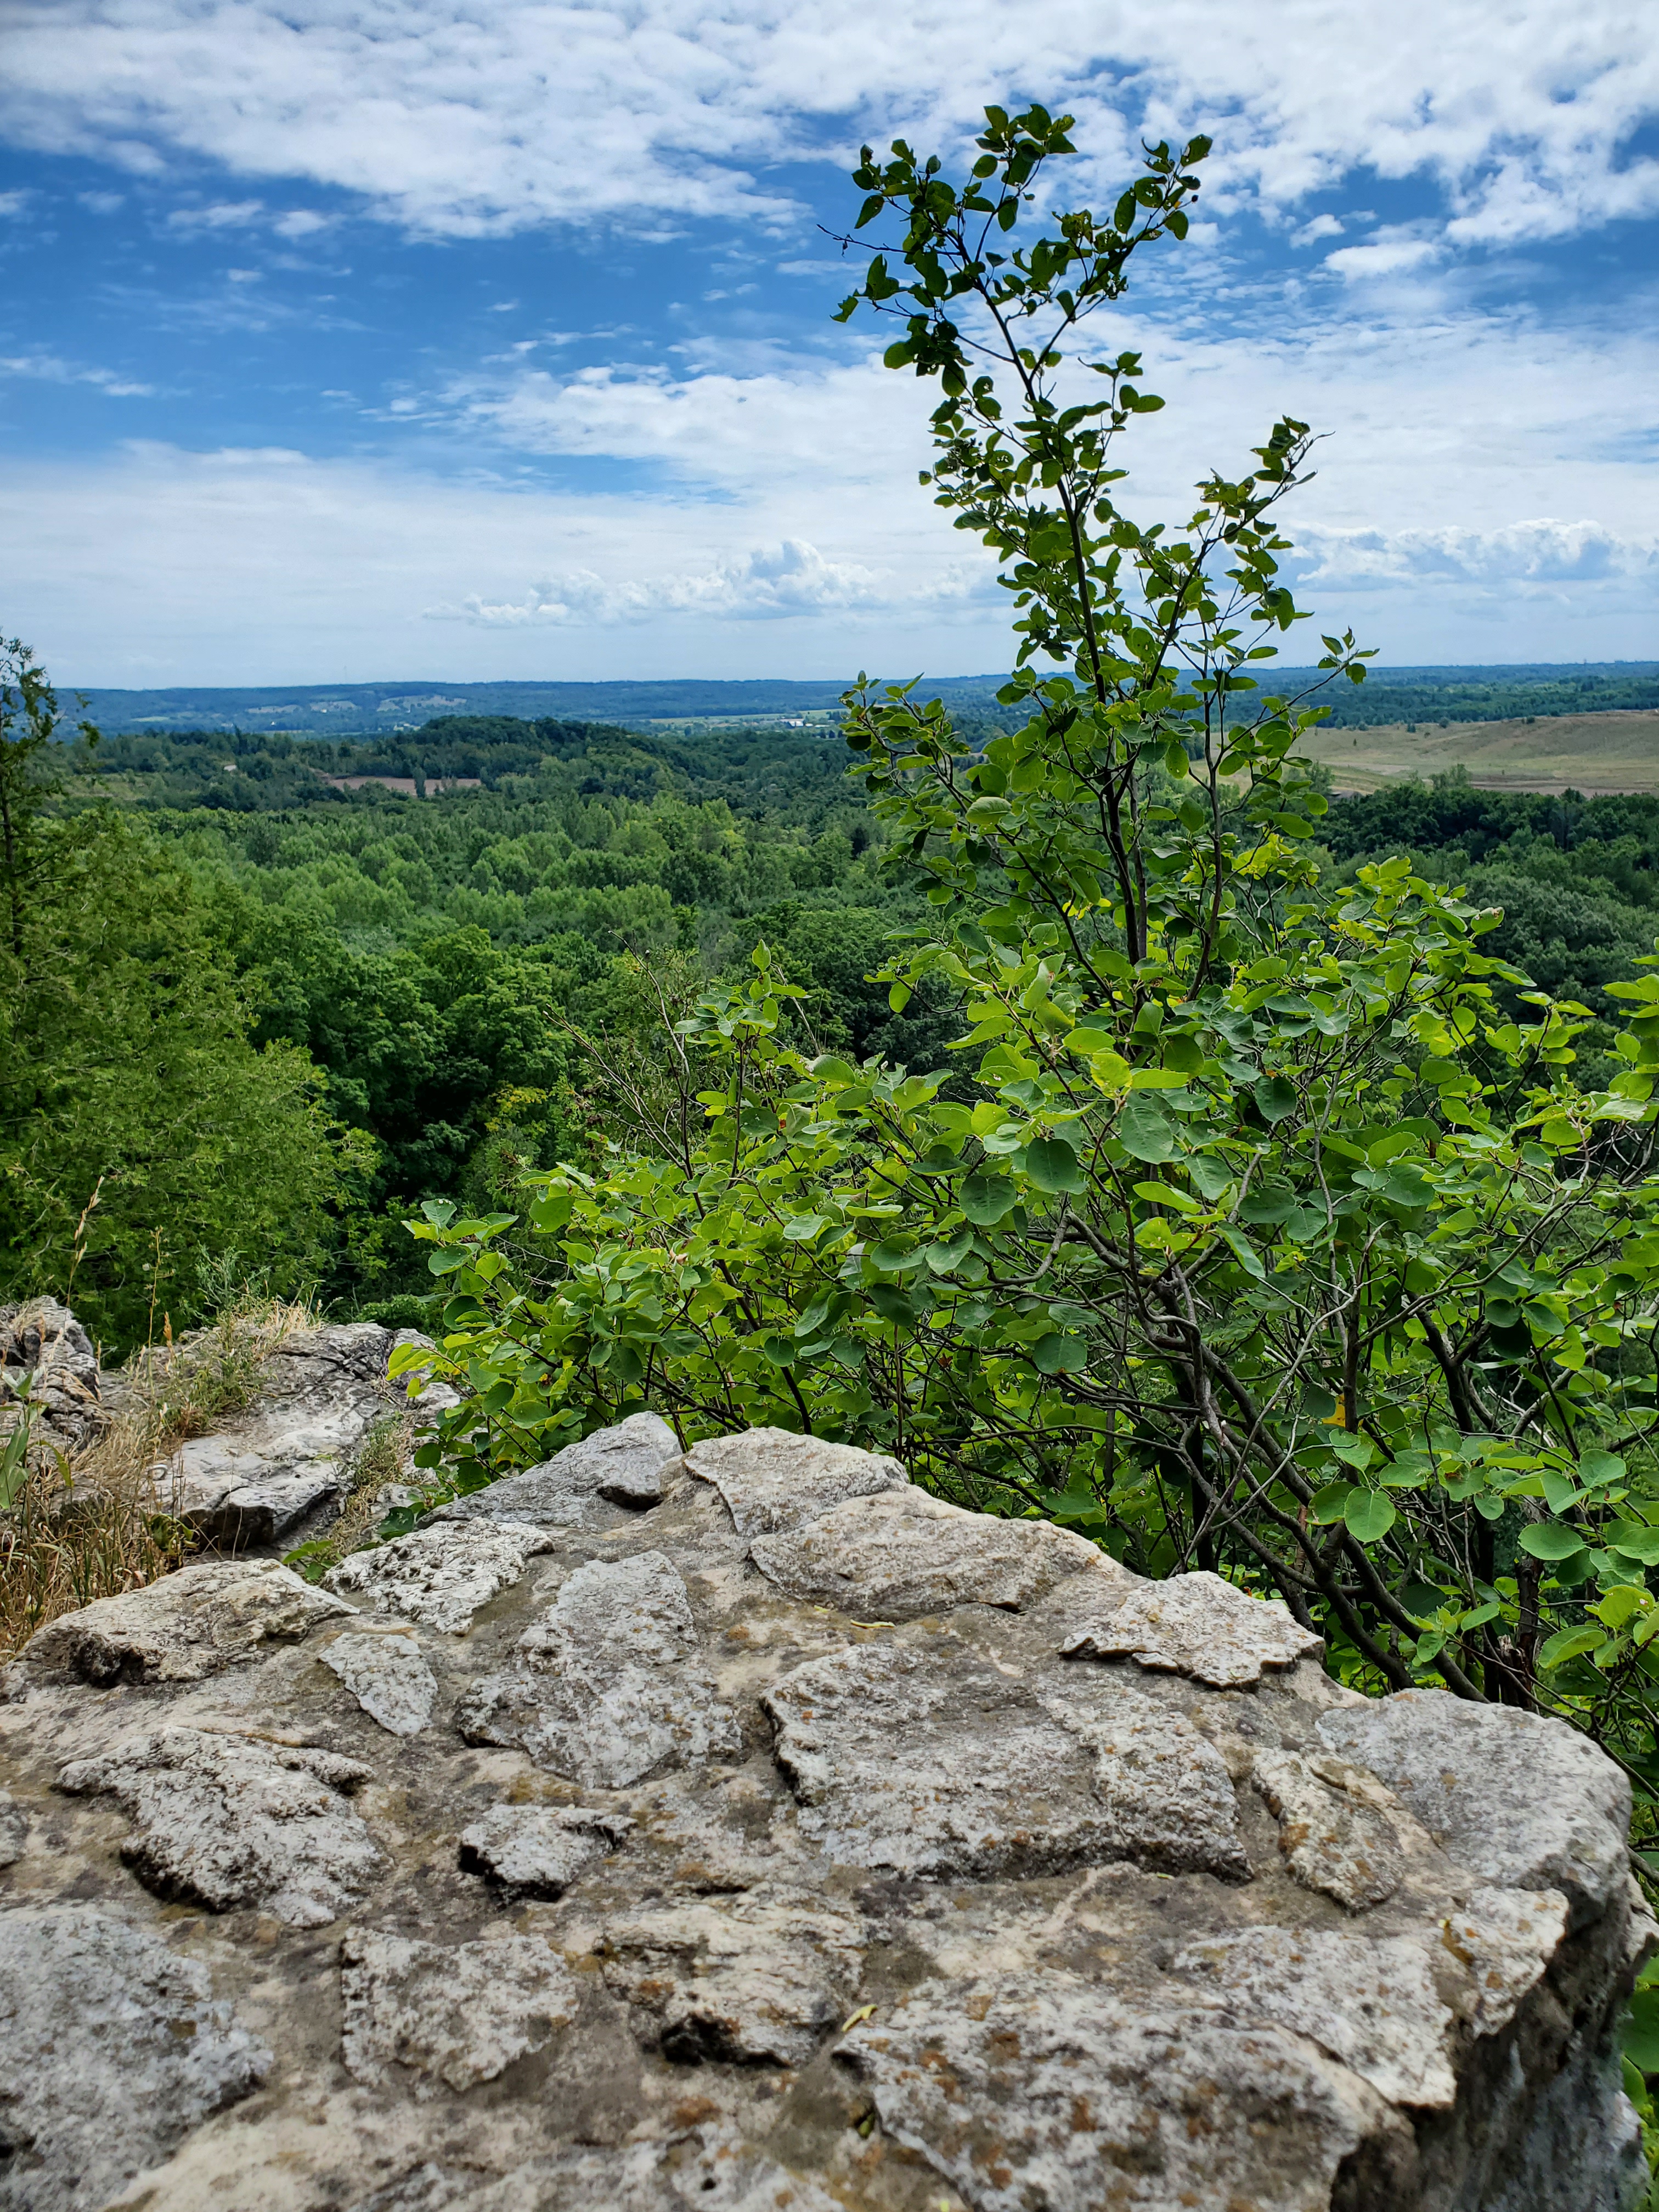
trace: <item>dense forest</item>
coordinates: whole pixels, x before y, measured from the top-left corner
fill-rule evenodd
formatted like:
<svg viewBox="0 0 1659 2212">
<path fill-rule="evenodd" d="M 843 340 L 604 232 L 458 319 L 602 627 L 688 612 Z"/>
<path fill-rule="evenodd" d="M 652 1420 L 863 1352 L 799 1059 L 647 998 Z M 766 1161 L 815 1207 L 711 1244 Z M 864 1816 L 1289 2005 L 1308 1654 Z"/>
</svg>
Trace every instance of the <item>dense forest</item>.
<svg viewBox="0 0 1659 2212">
<path fill-rule="evenodd" d="M 80 1210 L 105 1176 L 98 1205 L 82 1232 L 78 1292 L 91 1318 L 123 1345 L 149 1325 L 152 1302 L 179 1326 L 195 1318 L 225 1242 L 289 1285 L 308 1275 L 338 1310 L 414 1320 L 430 1281 L 402 1222 L 424 1199 L 512 1207 L 522 1169 L 592 1158 L 610 1133 L 592 1097 L 586 1041 L 647 1051 L 661 1024 L 658 986 L 678 992 L 741 970 L 762 939 L 805 992 L 799 1019 L 823 1049 L 936 1068 L 958 1025 L 942 983 L 896 1014 L 874 974 L 915 908 L 884 867 L 885 835 L 855 779 L 842 733 L 744 728 L 680 741 L 597 724 L 446 715 L 409 734 L 349 743 L 216 732 L 133 735 L 58 745 L 49 836 L 80 856 L 59 891 L 94 869 L 128 890 L 102 902 L 99 943 L 166 917 L 185 993 L 201 992 L 261 1072 L 335 1128 L 336 1176 L 300 1145 L 283 1224 L 252 1207 L 224 1166 L 184 1206 L 177 1158 L 141 1170 L 109 1126 L 119 1094 L 66 1116 L 76 1135 L 56 1152 L 49 1237 L 39 1206 L 13 1212 L 2 1294 L 13 1295 L 73 1265 Z M 1659 934 L 1659 799 L 1491 793 L 1445 776 L 1330 803 L 1313 857 L 1333 884 L 1392 853 L 1504 913 L 1492 947 L 1553 996 L 1582 1002 L 1595 1018 L 1579 1048 L 1592 1065 L 1610 1050 L 1617 1007 L 1606 986 L 1628 979 Z M 376 776 L 411 781 L 425 799 L 343 779 Z M 996 726 L 964 716 L 966 742 L 984 741 Z M 241 1111 L 275 1110 L 250 1092 Z"/>
</svg>

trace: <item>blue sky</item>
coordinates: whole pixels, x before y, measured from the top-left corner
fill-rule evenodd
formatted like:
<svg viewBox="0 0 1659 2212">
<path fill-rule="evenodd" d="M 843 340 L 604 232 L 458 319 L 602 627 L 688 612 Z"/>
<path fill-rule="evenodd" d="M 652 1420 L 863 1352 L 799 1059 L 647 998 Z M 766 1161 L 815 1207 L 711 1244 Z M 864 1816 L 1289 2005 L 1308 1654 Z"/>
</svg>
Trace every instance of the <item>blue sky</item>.
<svg viewBox="0 0 1659 2212">
<path fill-rule="evenodd" d="M 927 458 L 927 393 L 878 367 L 868 325 L 830 321 L 843 285 L 821 226 L 844 228 L 857 204 L 844 173 L 861 139 L 906 136 L 960 161 L 984 101 L 1037 97 L 1079 117 L 1066 201 L 1115 196 L 1143 134 L 1215 137 L 1201 223 L 1131 295 L 1103 342 L 1139 344 L 1167 411 L 1137 427 L 1127 501 L 1140 514 L 1174 514 L 1203 467 L 1233 470 L 1280 411 L 1327 431 L 1316 480 L 1288 514 L 1304 598 L 1401 662 L 1659 656 L 1659 20 L 1650 6 L 1509 0 L 1170 0 L 1156 15 L 1095 0 L 912 6 L 558 5 L 532 0 L 11 0 L 0 35 L 0 631 L 28 637 L 64 682 L 108 684 L 672 675 L 838 677 L 857 667 L 951 675 L 1007 665 L 1007 623 L 987 556 L 945 525 L 915 481 Z"/>
</svg>

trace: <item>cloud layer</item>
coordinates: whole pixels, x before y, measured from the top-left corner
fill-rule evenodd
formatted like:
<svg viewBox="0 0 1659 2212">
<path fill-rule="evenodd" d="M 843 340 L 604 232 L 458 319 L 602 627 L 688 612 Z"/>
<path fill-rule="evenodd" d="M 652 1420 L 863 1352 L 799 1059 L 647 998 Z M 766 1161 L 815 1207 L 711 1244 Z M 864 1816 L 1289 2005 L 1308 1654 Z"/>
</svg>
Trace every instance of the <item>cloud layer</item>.
<svg viewBox="0 0 1659 2212">
<path fill-rule="evenodd" d="M 976 0 L 848 0 L 833 10 L 739 0 L 713 12 L 698 0 L 498 0 L 483 11 L 456 0 L 11 0 L 0 125 L 21 143 L 94 155 L 151 173 L 174 153 L 205 156 L 234 176 L 303 178 L 358 193 L 398 222 L 448 234 L 599 217 L 686 217 L 780 210 L 789 195 L 767 172 L 894 124 L 954 143 L 985 102 L 1024 92 L 1073 106 L 1109 171 L 1132 158 L 1139 132 L 1212 131 L 1225 144 L 1218 176 L 1278 209 L 1335 182 L 1362 157 L 1380 179 L 1431 175 L 1447 192 L 1444 236 L 1455 244 L 1555 237 L 1659 206 L 1659 162 L 1626 157 L 1632 133 L 1659 106 L 1659 49 L 1644 0 L 1602 0 L 1570 11 L 1546 0 L 1407 0 L 1381 9 L 1340 0 L 1170 0 L 1156 10 L 1114 0 L 1051 0 L 1040 10 Z"/>
</svg>

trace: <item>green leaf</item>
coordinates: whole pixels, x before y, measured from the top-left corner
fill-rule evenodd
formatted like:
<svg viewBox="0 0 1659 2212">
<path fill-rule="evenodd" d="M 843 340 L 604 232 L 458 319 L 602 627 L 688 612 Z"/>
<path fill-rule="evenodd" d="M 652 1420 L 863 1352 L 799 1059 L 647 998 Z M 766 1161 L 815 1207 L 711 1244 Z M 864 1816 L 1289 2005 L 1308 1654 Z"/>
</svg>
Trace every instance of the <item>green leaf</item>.
<svg viewBox="0 0 1659 2212">
<path fill-rule="evenodd" d="M 1647 1566 L 1659 1565 L 1659 1528 L 1636 1523 L 1620 1522 L 1603 1531 L 1603 1540 L 1607 1547 Z"/>
<path fill-rule="evenodd" d="M 824 1225 L 824 1217 L 816 1214 L 792 1217 L 784 1225 L 782 1234 L 788 1241 L 805 1242 L 813 1239 Z"/>
<path fill-rule="evenodd" d="M 1293 1085 L 1282 1077 L 1263 1079 L 1255 1087 L 1253 1095 L 1257 1109 L 1266 1121 L 1275 1125 L 1291 1115 L 1296 1108 L 1297 1095 Z"/>
<path fill-rule="evenodd" d="M 1310 1502 L 1310 1510 L 1316 1522 L 1322 1525 L 1329 1525 L 1344 1517 L 1347 1503 L 1354 1490 L 1354 1486 L 1345 1480 L 1339 1480 L 1326 1485 L 1315 1493 Z"/>
<path fill-rule="evenodd" d="M 1019 1188 L 1011 1176 L 975 1175 L 969 1176 L 963 1185 L 958 1197 L 963 1211 L 968 1219 L 977 1226 L 990 1227 L 1001 1221 L 1018 1201 Z"/>
<path fill-rule="evenodd" d="M 1369 1544 L 1381 1540 L 1394 1525 L 1399 1515 L 1394 1502 L 1382 1492 L 1365 1491 L 1355 1486 L 1344 1507 L 1342 1516 L 1350 1534 L 1359 1542 Z"/>
<path fill-rule="evenodd" d="M 1081 1339 L 1052 1332 L 1037 1340 L 1031 1351 L 1032 1362 L 1041 1374 L 1080 1373 L 1087 1366 L 1087 1346 Z"/>
<path fill-rule="evenodd" d="M 1547 1562 L 1565 1560 L 1586 1549 L 1584 1538 L 1579 1532 L 1558 1522 L 1547 1522 L 1530 1526 L 1522 1531 L 1519 1539 L 1519 1547 L 1530 1556 Z"/>
<path fill-rule="evenodd" d="M 1036 1139 L 1026 1151 L 1026 1174 L 1037 1188 L 1048 1193 L 1081 1193 L 1088 1185 L 1075 1150 L 1061 1139 L 1051 1137 Z"/>
<path fill-rule="evenodd" d="M 1147 1094 L 1132 1094 L 1125 1102 L 1114 1132 L 1125 1151 L 1135 1158 L 1150 1164 L 1165 1162 L 1173 1157 L 1176 1148 L 1174 1131 L 1164 1111 Z"/>
<path fill-rule="evenodd" d="M 1599 1626 L 1564 1628 L 1550 1637 L 1540 1648 L 1537 1654 L 1537 1663 L 1540 1668 L 1551 1669 L 1596 1647 L 1605 1639 L 1605 1631 Z"/>
</svg>

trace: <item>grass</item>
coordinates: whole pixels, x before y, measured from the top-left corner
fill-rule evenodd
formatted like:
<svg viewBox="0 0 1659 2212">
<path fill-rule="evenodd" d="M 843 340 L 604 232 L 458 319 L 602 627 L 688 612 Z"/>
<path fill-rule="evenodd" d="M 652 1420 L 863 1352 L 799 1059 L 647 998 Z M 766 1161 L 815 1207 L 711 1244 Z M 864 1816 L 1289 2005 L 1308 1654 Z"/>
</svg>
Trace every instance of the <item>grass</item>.
<svg viewBox="0 0 1659 2212">
<path fill-rule="evenodd" d="M 414 1416 L 389 1411 L 369 1429 L 351 1466 L 347 1498 L 340 1514 L 325 1537 L 313 1540 L 285 1555 L 284 1561 L 313 1583 L 352 1553 L 370 1545 L 386 1510 L 377 1502 L 386 1485 L 404 1480 Z"/>
<path fill-rule="evenodd" d="M 1467 768 L 1472 782 L 1482 788 L 1558 792 L 1571 787 L 1585 793 L 1659 792 L 1659 710 L 1630 710 L 1484 723 L 1390 725 L 1355 732 L 1338 729 L 1316 732 L 1297 750 L 1330 768 L 1337 792 L 1368 793 L 1411 775 L 1423 779 L 1460 764 Z"/>
<path fill-rule="evenodd" d="M 142 1586 L 180 1565 L 194 1542 L 191 1533 L 167 1512 L 158 1481 L 178 1444 L 208 1431 L 253 1401 L 264 1361 L 289 1335 L 316 1326 L 320 1317 L 313 1306 L 245 1293 L 226 1307 L 211 1327 L 138 1352 L 114 1382 L 112 1419 L 97 1441 L 73 1459 L 37 1446 L 0 1531 L 0 1661 L 13 1657 L 39 1629 L 60 1614 Z"/>
</svg>

